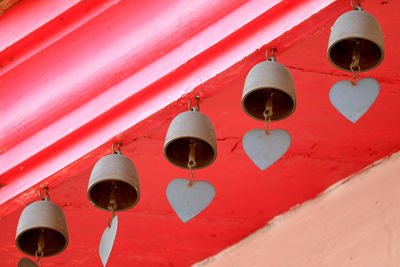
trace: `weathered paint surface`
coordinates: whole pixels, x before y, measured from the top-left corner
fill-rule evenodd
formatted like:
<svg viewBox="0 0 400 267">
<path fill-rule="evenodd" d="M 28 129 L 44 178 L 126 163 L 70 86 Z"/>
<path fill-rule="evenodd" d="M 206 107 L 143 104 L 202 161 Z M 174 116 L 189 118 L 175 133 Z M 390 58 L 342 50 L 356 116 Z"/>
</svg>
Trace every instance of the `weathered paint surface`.
<svg viewBox="0 0 400 267">
<path fill-rule="evenodd" d="M 212 267 L 217 266 L 254 267 L 258 266 L 295 267 L 303 266 L 312 267 L 375 267 L 379 266 L 396 267 L 400 265 L 400 181 L 399 177 L 400 169 L 400 151 L 391 157 L 360 173 L 336 184 L 318 197 L 303 204 L 299 207 L 275 218 L 269 224 L 230 248 L 200 263 L 193 265 L 193 267 Z"/>
<path fill-rule="evenodd" d="M 91 168 L 100 157 L 111 152 L 111 142 L 122 141 L 122 153 L 132 159 L 137 167 L 141 186 L 141 200 L 134 209 L 119 214 L 119 231 L 108 266 L 188 266 L 210 256 L 239 241 L 291 207 L 312 198 L 339 180 L 400 149 L 399 82 L 397 71 L 400 67 L 400 36 L 397 32 L 400 2 L 367 1 L 362 5 L 380 21 L 384 30 L 386 57 L 382 65 L 368 74 L 380 81 L 381 93 L 368 112 L 354 125 L 336 111 L 329 101 L 329 88 L 340 79 L 351 79 L 349 75 L 334 69 L 327 60 L 326 51 L 330 27 L 338 15 L 350 9 L 349 1 L 294 0 L 276 1 L 182 1 L 114 1 L 110 0 L 68 1 L 30 1 L 26 0 L 8 10 L 0 19 L 0 25 L 8 25 L 22 19 L 29 22 L 0 37 L 0 43 L 8 47 L 0 52 L 0 139 L 0 187 L 0 217 L 0 257 L 2 266 L 15 266 L 22 255 L 16 248 L 14 242 L 15 226 L 24 205 L 37 198 L 37 190 L 41 184 L 49 184 L 51 197 L 65 211 L 70 231 L 70 246 L 61 254 L 45 260 L 45 266 L 101 266 L 98 245 L 109 214 L 94 208 L 87 200 L 86 191 Z M 264 127 L 263 123 L 255 121 L 244 114 L 240 102 L 245 75 L 257 63 L 265 59 L 265 48 L 276 46 L 278 61 L 288 67 L 295 80 L 298 105 L 295 113 L 286 120 L 271 124 L 271 129 L 287 129 L 293 138 L 288 152 L 263 173 L 246 156 L 241 143 L 243 135 L 251 129 Z M 207 180 L 214 185 L 217 193 L 212 203 L 194 219 L 183 225 L 171 208 L 164 192 L 172 178 L 189 178 L 189 173 L 168 163 L 162 153 L 163 142 L 171 119 L 187 108 L 188 100 L 195 94 L 202 96 L 201 111 L 211 119 L 216 129 L 218 144 L 218 158 L 210 167 L 195 172 L 195 180 Z M 34 5 L 41 5 L 43 19 L 35 20 Z M 0 26 L 1 32 L 7 28 Z"/>
<path fill-rule="evenodd" d="M 278 38 L 295 39 L 314 29 L 302 22 L 335 1 L 331 0 L 317 1 L 243 1 L 201 1 L 188 5 L 186 1 L 145 1 L 139 2 L 110 0 L 103 4 L 93 1 L 82 1 L 64 12 L 65 5 L 58 8 L 60 14 L 47 23 L 6 49 L 0 55 L 0 76 L 1 82 L 0 115 L 2 119 L 0 126 L 0 170 L 4 183 L 9 184 L 0 193 L 0 214 L 5 214 L 12 210 L 15 203 L 26 203 L 30 194 L 20 195 L 44 179 L 52 176 L 80 158 L 97 148 L 168 106 L 174 111 L 188 93 L 222 72 L 232 68 L 229 72 L 236 76 L 241 70 L 232 67 L 257 49 L 274 40 L 278 48 L 291 43 Z M 226 88 L 214 85 L 199 93 L 205 98 Z M 0 18 L 0 24 L 16 23 L 11 12 Z M 337 9 L 336 13 L 345 8 L 343 4 L 330 7 L 325 13 Z M 163 117 L 154 122 L 155 126 L 170 118 L 166 111 Z M 51 180 L 56 184 L 68 177 L 64 176 Z M 35 21 L 36 15 L 29 13 L 26 20 Z M 52 5 L 44 5 L 42 10 L 53 10 Z M 22 3 L 12 11 L 24 10 Z M 18 31 L 4 41 L 12 40 Z M 148 20 L 148 14 L 153 14 L 152 20 Z M 25 48 L 26 40 L 31 45 Z M 324 23 L 329 17 L 319 21 Z M 89 164 L 81 160 L 79 164 Z M 131 137 L 138 138 L 140 134 Z"/>
</svg>

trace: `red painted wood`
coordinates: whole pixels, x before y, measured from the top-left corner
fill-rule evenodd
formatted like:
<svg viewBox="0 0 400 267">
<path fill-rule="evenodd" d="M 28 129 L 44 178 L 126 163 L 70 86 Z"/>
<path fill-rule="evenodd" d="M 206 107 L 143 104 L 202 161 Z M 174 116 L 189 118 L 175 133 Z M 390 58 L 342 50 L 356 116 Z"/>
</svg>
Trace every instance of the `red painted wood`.
<svg viewBox="0 0 400 267">
<path fill-rule="evenodd" d="M 400 6 L 395 2 L 368 1 L 365 6 L 381 23 L 385 36 L 386 58 L 379 68 L 361 76 L 370 75 L 378 79 L 382 86 L 381 93 L 369 112 L 356 124 L 346 121 L 329 103 L 328 90 L 336 81 L 351 77 L 333 68 L 325 57 L 330 26 L 338 15 L 349 8 L 349 2 L 338 1 L 319 12 L 330 1 L 282 1 L 273 7 L 254 1 L 228 3 L 233 8 L 209 23 L 211 13 L 226 8 L 225 1 L 204 5 L 205 10 L 197 9 L 181 2 L 183 6 L 164 6 L 160 3 L 152 14 L 149 10 L 155 1 L 143 6 L 145 21 L 131 17 L 136 10 L 131 1 L 121 1 L 99 13 L 67 34 L 55 36 L 46 48 L 0 73 L 0 114 L 9 127 L 0 122 L 0 147 L 7 147 L 0 156 L 1 182 L 8 184 L 0 189 L 1 213 L 0 261 L 3 266 L 14 266 L 22 255 L 14 245 L 15 228 L 24 204 L 36 198 L 36 189 L 40 183 L 50 183 L 51 199 L 62 206 L 66 214 L 70 230 L 70 245 L 63 254 L 43 260 L 45 266 L 100 266 L 97 248 L 109 214 L 96 209 L 87 202 L 86 189 L 91 168 L 96 160 L 110 152 L 112 140 L 123 142 L 122 151 L 134 161 L 139 171 L 142 194 L 138 207 L 120 214 L 120 229 L 108 266 L 186 266 L 205 258 L 236 242 L 267 223 L 270 219 L 297 204 L 312 198 L 332 184 L 400 148 L 398 107 L 399 97 L 399 81 L 395 72 L 399 67 L 397 10 Z M 244 115 L 240 105 L 241 91 L 246 73 L 255 64 L 265 59 L 265 45 L 278 47 L 277 60 L 289 67 L 295 79 L 298 101 L 297 111 L 289 119 L 272 124 L 271 128 L 285 128 L 292 134 L 293 142 L 287 154 L 264 172 L 259 171 L 246 156 L 241 145 L 241 137 L 250 129 L 264 125 Z M 212 204 L 196 218 L 183 225 L 169 206 L 165 196 L 165 189 L 170 180 L 177 177 L 188 177 L 188 172 L 172 166 L 164 159 L 161 151 L 167 127 L 174 116 L 187 108 L 187 101 L 195 92 L 204 98 L 200 109 L 213 120 L 218 136 L 218 157 L 213 165 L 196 173 L 196 179 L 206 179 L 215 185 L 218 194 Z M 179 10 L 185 11 L 177 25 L 185 25 L 178 29 L 160 20 L 147 35 L 144 24 L 152 22 L 145 15 L 161 16 Z M 138 24 L 135 30 L 144 34 L 136 38 L 127 30 Z M 38 64 L 36 72 L 29 67 Z M 148 47 L 136 47 L 137 42 Z M 23 124 L 15 128 L 16 122 Z"/>
<path fill-rule="evenodd" d="M 165 4 L 165 8 L 155 4 L 141 5 L 135 16 L 131 12 L 135 6 L 131 1 L 122 1 L 103 12 L 66 36 L 62 34 L 61 39 L 17 66 L 1 75 L 3 82 L 0 115 L 5 118 L 0 127 L 0 149 L 5 152 L 0 158 L 0 171 L 7 186 L 0 193 L 0 203 L 4 203 L 63 168 L 160 109 L 177 100 L 188 91 L 233 65 L 266 42 L 270 42 L 331 2 L 331 1 L 282 2 L 267 13 L 273 4 L 260 1 L 234 4 L 223 1 L 210 5 L 205 2 L 188 6 L 185 1 Z M 13 209 L 15 203 L 27 202 L 26 195 L 20 195 L 20 199 L 14 199 L 0 207 L 0 212 L 4 214 Z M 145 21 L 143 17 L 157 9 L 160 13 L 156 20 Z M 161 83 L 155 88 L 154 84 L 166 78 L 168 83 Z M 171 22 L 163 23 L 168 17 L 177 18 Z M 30 88 L 29 94 L 25 94 L 27 83 Z M 228 8 L 238 7 L 227 14 Z M 136 29 L 131 32 L 125 32 L 129 28 Z M 259 33 L 265 37 L 259 39 Z M 73 138 L 79 134 L 79 140 Z M 65 56 L 60 57 L 60 50 Z M 224 47 L 223 54 L 219 48 Z"/>
</svg>

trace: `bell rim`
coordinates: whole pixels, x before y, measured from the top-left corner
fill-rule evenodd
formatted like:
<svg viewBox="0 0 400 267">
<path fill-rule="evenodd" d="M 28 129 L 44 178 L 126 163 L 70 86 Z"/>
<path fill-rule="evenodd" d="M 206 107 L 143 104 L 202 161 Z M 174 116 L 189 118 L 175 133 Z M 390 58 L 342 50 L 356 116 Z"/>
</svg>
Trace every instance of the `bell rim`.
<svg viewBox="0 0 400 267">
<path fill-rule="evenodd" d="M 20 251 L 25 254 L 30 256 L 35 257 L 35 254 L 31 254 L 22 249 L 19 245 L 19 243 L 18 241 L 21 236 L 28 231 L 38 229 L 47 229 L 55 231 L 57 230 L 47 227 L 34 227 L 25 230 L 18 234 L 15 239 L 15 243 L 19 251 Z M 51 254 L 46 254 L 41 257 L 49 257 L 57 255 L 63 252 L 68 246 L 69 242 L 68 229 L 66 238 L 60 231 L 56 231 L 62 235 L 65 241 L 65 243 L 61 250 Z"/>
<path fill-rule="evenodd" d="M 214 147 L 212 145 L 208 144 L 208 142 L 202 138 L 195 136 L 179 136 L 179 137 L 169 140 L 168 142 L 164 144 L 163 153 L 167 161 L 173 165 L 182 169 L 189 169 L 186 165 L 186 167 L 179 165 L 178 165 L 170 160 L 169 159 L 166 153 L 166 151 L 169 145 L 173 142 L 179 139 L 184 138 L 193 138 L 198 139 L 204 142 L 209 145 L 212 149 L 214 153 L 214 155 L 211 161 L 205 165 L 198 167 L 197 165 L 194 169 L 193 167 L 192 170 L 196 170 L 205 168 L 209 166 L 216 160 L 217 156 L 217 142 L 215 145 L 215 150 Z"/>
<path fill-rule="evenodd" d="M 347 40 L 354 39 L 354 37 L 346 37 L 335 41 L 328 46 L 327 54 L 329 62 L 336 68 L 347 72 L 353 72 L 349 69 L 345 69 L 335 64 L 332 60 L 330 54 L 332 48 L 340 42 Z M 361 39 L 366 40 L 373 43 L 379 48 L 381 52 L 381 56 L 379 61 L 376 64 L 369 68 L 363 69 L 360 70 L 360 73 L 363 72 L 369 71 L 377 67 L 382 63 L 385 56 L 385 54 L 384 47 L 382 47 L 373 41 L 367 38 L 358 38 Z"/>
<path fill-rule="evenodd" d="M 245 101 L 250 94 L 256 92 L 254 91 L 263 90 L 267 88 L 267 87 L 258 87 L 249 91 L 244 95 L 242 97 L 241 105 L 244 112 L 250 117 L 259 121 L 265 121 L 265 119 L 261 119 L 250 114 L 245 107 Z M 288 113 L 284 116 L 277 119 L 272 119 L 271 122 L 275 122 L 278 121 L 283 120 L 289 117 L 295 112 L 296 108 L 296 101 L 293 100 L 292 96 L 287 93 L 284 91 L 278 88 L 272 87 L 268 87 L 268 90 L 269 89 L 278 90 L 284 93 L 289 96 L 293 103 L 293 107 L 289 113 Z"/>
<path fill-rule="evenodd" d="M 131 205 L 127 206 L 126 208 L 120 209 L 116 208 L 115 212 L 125 211 L 130 209 L 136 206 L 138 203 L 140 199 L 140 186 L 137 187 L 131 184 L 126 182 L 127 181 L 118 180 L 114 178 L 110 178 L 108 179 L 103 179 L 99 181 L 95 182 L 88 187 L 87 192 L 87 197 L 90 203 L 91 204 L 98 209 L 110 212 L 110 210 L 102 207 L 96 204 L 92 201 L 90 197 L 90 193 L 93 187 L 98 184 L 102 182 L 111 181 L 115 181 L 122 182 L 132 187 L 136 191 L 137 195 L 136 201 Z"/>
</svg>

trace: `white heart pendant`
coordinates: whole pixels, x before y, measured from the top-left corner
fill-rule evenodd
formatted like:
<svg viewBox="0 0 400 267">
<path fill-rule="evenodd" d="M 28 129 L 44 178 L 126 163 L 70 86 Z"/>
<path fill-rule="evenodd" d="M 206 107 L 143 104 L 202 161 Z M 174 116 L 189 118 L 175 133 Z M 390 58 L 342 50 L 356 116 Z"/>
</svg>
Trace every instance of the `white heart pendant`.
<svg viewBox="0 0 400 267">
<path fill-rule="evenodd" d="M 114 217 L 111 222 L 110 226 L 105 229 L 101 238 L 101 239 L 99 247 L 99 254 L 104 267 L 105 266 L 106 266 L 108 260 L 116 237 L 118 226 L 118 216 L 114 216 Z"/>
<path fill-rule="evenodd" d="M 35 262 L 28 258 L 22 258 L 18 263 L 18 267 L 38 267 L 38 266 Z"/>
<path fill-rule="evenodd" d="M 166 195 L 170 204 L 180 219 L 185 223 L 190 220 L 197 215 L 207 207 L 212 201 L 216 193 L 214 186 L 210 183 L 206 181 L 195 181 L 190 185 L 188 180 L 180 178 L 171 181 L 168 186 L 166 191 Z"/>
<path fill-rule="evenodd" d="M 340 81 L 333 85 L 329 93 L 330 100 L 333 105 L 341 114 L 354 123 L 369 109 L 376 99 L 379 93 L 380 88 L 379 84 L 375 79 L 371 78 L 365 78 L 358 81 L 356 85 L 352 85 L 351 81 Z"/>
<path fill-rule="evenodd" d="M 264 129 L 253 129 L 246 133 L 243 138 L 243 147 L 246 153 L 249 157 L 256 165 L 256 166 L 262 170 L 265 170 L 285 154 L 289 147 L 291 143 L 291 136 L 286 130 L 280 129 L 269 130 L 267 135 Z"/>
</svg>

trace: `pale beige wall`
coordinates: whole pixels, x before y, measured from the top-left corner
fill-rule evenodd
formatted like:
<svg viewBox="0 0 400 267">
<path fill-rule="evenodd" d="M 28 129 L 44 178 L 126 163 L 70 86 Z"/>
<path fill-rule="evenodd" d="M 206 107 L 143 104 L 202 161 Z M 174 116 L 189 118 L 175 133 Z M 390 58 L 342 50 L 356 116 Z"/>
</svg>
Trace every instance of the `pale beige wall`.
<svg viewBox="0 0 400 267">
<path fill-rule="evenodd" d="M 232 247 L 210 258 L 193 266 L 199 267 L 229 266 L 234 267 L 238 266 L 249 267 L 258 266 L 285 267 L 400 267 L 400 151 L 391 157 L 360 173 L 330 188 L 316 199 L 306 202 L 298 208 L 276 218 L 267 226 L 256 232 Z"/>
</svg>

